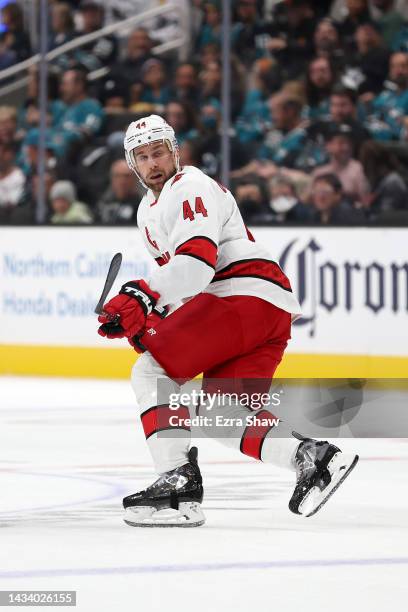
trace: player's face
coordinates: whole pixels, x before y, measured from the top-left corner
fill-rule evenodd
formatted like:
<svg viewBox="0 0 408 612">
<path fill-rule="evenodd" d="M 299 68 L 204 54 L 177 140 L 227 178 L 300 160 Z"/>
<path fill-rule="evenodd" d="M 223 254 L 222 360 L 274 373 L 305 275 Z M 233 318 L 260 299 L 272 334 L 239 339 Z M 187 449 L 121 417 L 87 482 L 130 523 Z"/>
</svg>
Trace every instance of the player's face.
<svg viewBox="0 0 408 612">
<path fill-rule="evenodd" d="M 156 195 L 160 193 L 164 185 L 169 178 L 175 174 L 176 170 L 173 155 L 166 143 L 154 143 L 140 147 L 135 150 L 134 157 L 138 172 L 144 182 Z"/>
</svg>

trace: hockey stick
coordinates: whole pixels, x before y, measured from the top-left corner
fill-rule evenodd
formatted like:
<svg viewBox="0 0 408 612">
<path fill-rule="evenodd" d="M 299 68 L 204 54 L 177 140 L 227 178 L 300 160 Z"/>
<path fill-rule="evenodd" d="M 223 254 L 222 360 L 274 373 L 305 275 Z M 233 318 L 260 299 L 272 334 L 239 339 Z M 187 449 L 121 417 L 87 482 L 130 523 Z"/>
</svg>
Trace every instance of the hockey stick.
<svg viewBox="0 0 408 612">
<path fill-rule="evenodd" d="M 113 317 L 109 315 L 103 311 L 103 306 L 106 299 L 108 295 L 119 272 L 121 266 L 122 260 L 122 253 L 116 253 L 112 259 L 109 268 L 105 282 L 104 287 L 99 300 L 96 306 L 94 311 L 96 314 L 103 315 L 107 316 L 112 321 L 117 319 L 117 315 Z"/>
</svg>

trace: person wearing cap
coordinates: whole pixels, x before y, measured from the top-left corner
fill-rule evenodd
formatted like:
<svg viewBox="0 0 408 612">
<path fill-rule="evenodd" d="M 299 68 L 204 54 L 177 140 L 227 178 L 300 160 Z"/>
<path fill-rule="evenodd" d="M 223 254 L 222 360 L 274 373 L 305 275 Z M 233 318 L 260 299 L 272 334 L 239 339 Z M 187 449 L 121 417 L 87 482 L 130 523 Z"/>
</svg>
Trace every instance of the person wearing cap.
<svg viewBox="0 0 408 612">
<path fill-rule="evenodd" d="M 361 204 L 365 204 L 369 190 L 368 182 L 364 174 L 363 168 L 360 162 L 353 158 L 353 131 L 349 124 L 345 123 L 341 124 L 333 124 L 327 135 L 326 148 L 330 162 L 317 168 L 313 172 L 313 179 L 324 174 L 334 174 L 339 180 L 341 184 L 345 195 L 349 197 L 352 201 Z"/>
<path fill-rule="evenodd" d="M 51 220 L 51 224 L 89 224 L 93 222 L 93 217 L 87 205 L 81 202 L 76 200 L 76 191 L 72 182 L 68 181 L 58 181 L 51 187 L 49 196 L 50 198 L 52 211 Z"/>
</svg>

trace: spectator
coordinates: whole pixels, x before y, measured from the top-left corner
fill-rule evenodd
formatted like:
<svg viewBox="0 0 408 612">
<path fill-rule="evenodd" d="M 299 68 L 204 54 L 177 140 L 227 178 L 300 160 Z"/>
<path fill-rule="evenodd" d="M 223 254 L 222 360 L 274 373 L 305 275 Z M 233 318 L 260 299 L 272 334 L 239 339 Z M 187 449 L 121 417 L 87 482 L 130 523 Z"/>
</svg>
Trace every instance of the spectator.
<svg viewBox="0 0 408 612">
<path fill-rule="evenodd" d="M 127 87 L 123 85 L 123 83 L 112 78 L 109 78 L 104 81 L 99 95 L 99 99 L 104 109 L 105 113 L 109 114 L 113 114 L 126 112 L 129 102 L 129 91 Z"/>
<path fill-rule="evenodd" d="M 89 71 L 96 70 L 103 67 L 112 65 L 116 61 L 118 50 L 118 43 L 115 35 L 104 35 L 99 38 L 83 46 L 75 52 L 75 60 Z M 90 34 L 103 28 L 105 13 L 103 5 L 99 2 L 84 0 L 80 5 L 80 16 L 82 19 L 82 24 L 81 35 Z"/>
<path fill-rule="evenodd" d="M 257 8 L 257 0 L 238 0 L 235 7 L 235 14 L 233 20 L 231 35 L 231 41 L 232 49 L 242 60 L 247 66 L 251 65 L 254 60 L 265 54 L 265 50 L 257 46 L 257 39 L 261 38 L 259 35 L 263 28 L 263 22 L 259 18 Z"/>
<path fill-rule="evenodd" d="M 395 139 L 401 138 L 405 129 L 404 124 L 404 119 L 408 114 L 408 53 L 397 52 L 393 54 L 390 59 L 389 81 L 386 83 L 386 87 L 372 102 L 372 106 L 373 116 L 377 119 L 387 123 Z"/>
<path fill-rule="evenodd" d="M 199 86 L 197 70 L 194 64 L 186 62 L 178 65 L 175 72 L 174 81 L 174 85 L 171 91 L 171 99 L 176 99 L 182 102 L 187 102 L 191 104 L 197 103 L 199 94 Z"/>
<path fill-rule="evenodd" d="M 3 223 L 9 222 L 11 212 L 18 204 L 23 194 L 25 182 L 25 178 L 23 172 L 16 166 L 16 155 L 15 146 L 10 143 L 0 143 L 0 221 Z"/>
<path fill-rule="evenodd" d="M 212 61 L 205 65 L 199 76 L 201 86 L 199 102 L 202 114 L 202 121 L 205 126 L 212 129 L 216 123 L 215 116 L 221 109 L 221 77 L 222 79 L 221 64 L 219 61 Z M 231 117 L 234 122 L 241 109 L 244 99 L 244 82 L 240 64 L 231 57 Z"/>
<path fill-rule="evenodd" d="M 353 133 L 349 124 L 341 124 L 339 125 L 333 125 L 332 131 L 329 133 L 326 146 L 329 157 L 329 163 L 315 169 L 313 173 L 313 178 L 323 175 L 330 174 L 334 174 L 338 179 L 342 186 L 343 194 L 350 198 L 354 202 L 365 204 L 369 190 L 368 183 L 363 170 L 361 163 L 352 157 L 353 153 Z"/>
<path fill-rule="evenodd" d="M 38 160 L 38 152 L 40 137 L 40 132 L 39 128 L 32 128 L 27 134 L 23 141 L 20 154 L 18 159 L 19 165 L 28 178 L 37 172 Z M 57 165 L 54 143 L 51 136 L 52 132 L 47 129 L 45 136 L 45 161 L 47 169 L 55 169 Z"/>
<path fill-rule="evenodd" d="M 167 122 L 172 126 L 175 131 L 177 140 L 180 146 L 187 140 L 192 140 L 198 137 L 199 135 L 197 127 L 197 122 L 193 107 L 186 103 L 178 101 L 172 101 L 167 104 L 164 115 Z"/>
<path fill-rule="evenodd" d="M 327 137 L 328 133 L 334 124 L 349 123 L 353 134 L 353 145 L 354 153 L 357 154 L 362 143 L 365 140 L 370 137 L 368 129 L 362 124 L 363 114 L 357 106 L 357 96 L 355 91 L 340 84 L 335 84 L 332 89 L 329 100 L 329 111 L 327 116 L 311 124 L 309 132 L 315 139 L 324 141 Z"/>
<path fill-rule="evenodd" d="M 135 178 L 135 176 L 128 166 L 125 160 L 120 159 L 114 162 L 111 167 L 110 176 L 110 184 L 108 188 L 102 196 L 97 205 L 98 219 L 104 224 L 136 224 L 138 206 L 143 196 L 143 192 Z"/>
<path fill-rule="evenodd" d="M 336 72 L 344 65 L 345 57 L 344 51 L 342 47 L 338 31 L 334 23 L 329 18 L 323 18 L 317 25 L 313 37 L 315 57 L 325 58 L 330 61 L 331 64 Z"/>
<path fill-rule="evenodd" d="M 101 127 L 103 119 L 103 112 L 100 102 L 87 96 L 87 77 L 85 71 L 78 69 L 71 69 L 63 74 L 60 87 L 62 100 L 66 105 L 66 109 L 55 128 L 54 139 L 57 147 L 61 138 L 63 146 L 59 146 L 59 152 L 62 153 L 69 147 L 73 145 L 81 146 L 89 139 L 97 134 Z"/>
<path fill-rule="evenodd" d="M 149 59 L 153 58 L 152 51 L 153 43 L 147 31 L 142 28 L 138 28 L 129 35 L 127 41 L 126 54 L 124 59 L 113 65 L 111 72 L 110 77 L 121 83 L 126 87 L 130 87 L 135 80 L 140 79 L 141 75 L 141 69 L 144 63 Z"/>
<path fill-rule="evenodd" d="M 327 158 L 324 149 L 310 138 L 304 122 L 301 116 L 302 103 L 296 98 L 281 94 L 277 94 L 270 99 L 270 104 L 273 127 L 266 135 L 263 144 L 260 148 L 258 155 L 260 159 L 272 161 L 276 165 L 294 169 L 298 169 L 308 172 L 318 165 L 323 163 Z"/>
<path fill-rule="evenodd" d="M 270 95 L 278 89 L 281 81 L 280 69 L 274 59 L 264 58 L 255 62 L 253 67 L 252 74 L 253 86 L 247 91 L 242 110 L 236 121 L 236 129 L 239 140 L 243 143 L 256 143 L 261 141 L 265 133 L 271 126 L 271 115 L 268 102 Z"/>
<path fill-rule="evenodd" d="M 221 153 L 220 112 L 214 106 L 209 106 L 208 109 L 201 109 L 200 122 L 206 127 L 201 132 L 198 138 L 184 143 L 191 142 L 192 148 L 183 151 L 183 155 L 193 155 L 199 168 L 208 175 L 218 180 L 220 179 Z M 247 147 L 241 144 L 234 135 L 231 135 L 230 142 L 231 157 L 230 162 L 232 172 L 248 164 L 251 158 Z M 213 115 L 207 115 L 207 120 L 210 116 L 214 120 L 214 124 L 203 121 L 205 110 Z"/>
<path fill-rule="evenodd" d="M 219 62 L 211 62 L 200 72 L 199 77 L 201 85 L 200 96 L 200 104 L 201 120 L 205 128 L 212 130 L 216 127 L 218 119 L 217 118 L 221 110 L 221 104 L 220 100 L 221 96 L 221 67 Z"/>
<path fill-rule="evenodd" d="M 355 91 L 341 85 L 337 85 L 333 87 L 330 97 L 329 111 L 331 122 L 340 123 L 351 120 L 357 120 L 357 97 Z"/>
<path fill-rule="evenodd" d="M 254 223 L 271 223 L 273 216 L 269 208 L 269 203 L 268 192 L 266 184 L 262 179 L 253 175 L 248 175 L 238 181 L 234 189 L 234 193 L 237 203 L 245 222 L 249 224 Z"/>
<path fill-rule="evenodd" d="M 158 59 L 152 59 L 146 60 L 141 69 L 142 80 L 144 85 L 144 89 L 140 101 L 153 105 L 156 112 L 163 112 L 164 105 L 168 103 L 170 99 L 170 93 L 169 88 L 167 85 L 166 73 L 164 64 Z"/>
<path fill-rule="evenodd" d="M 0 144 L 17 144 L 19 140 L 17 132 L 17 112 L 15 108 L 11 106 L 0 106 Z"/>
<path fill-rule="evenodd" d="M 370 216 L 374 218 L 381 214 L 396 210 L 403 210 L 408 211 L 408 189 L 400 173 L 401 169 L 399 164 L 392 153 L 383 145 L 374 141 L 368 141 L 362 146 L 360 158 L 370 186 L 369 210 Z"/>
<path fill-rule="evenodd" d="M 24 109 L 20 112 L 19 121 L 19 125 L 23 134 L 27 133 L 30 129 L 38 127 L 40 121 L 39 98 L 39 85 L 38 70 L 37 66 L 32 66 L 28 71 L 28 75 L 27 96 L 25 102 Z M 66 110 L 66 106 L 59 97 L 59 72 L 56 67 L 50 65 L 48 69 L 47 80 L 47 92 L 48 96 L 47 117 L 49 127 L 55 127 L 58 123 Z"/>
<path fill-rule="evenodd" d="M 37 204 L 39 189 L 39 175 L 34 173 L 26 183 L 26 188 L 23 197 L 18 206 L 13 213 L 12 222 L 17 224 L 26 223 L 33 223 L 35 220 L 35 213 Z M 48 168 L 44 174 L 44 179 L 45 195 L 47 214 L 47 221 L 51 210 L 50 191 L 56 180 L 56 174 L 54 169 Z"/>
<path fill-rule="evenodd" d="M 130 100 L 129 109 L 131 112 L 136 113 L 142 116 L 150 114 L 154 112 L 154 105 L 143 100 L 144 89 L 144 85 L 143 80 L 135 79 L 129 89 Z"/>
<path fill-rule="evenodd" d="M 21 8 L 18 3 L 11 2 L 1 8 L 1 20 L 5 29 L 0 35 L 0 69 L 4 69 L 14 64 L 22 61 L 31 56 L 31 47 L 28 34 L 25 32 L 23 24 L 23 13 Z"/>
<path fill-rule="evenodd" d="M 274 215 L 273 222 L 282 223 L 307 223 L 311 217 L 311 212 L 309 207 L 299 200 L 295 184 L 291 179 L 279 173 L 272 178 L 269 183 L 270 193 L 270 207 Z"/>
<path fill-rule="evenodd" d="M 180 152 L 179 150 L 180 158 L 180 165 L 182 166 L 189 165 L 200 166 L 200 162 L 199 139 L 195 140 L 185 140 L 180 146 Z"/>
<path fill-rule="evenodd" d="M 76 37 L 74 22 L 71 7 L 65 1 L 52 5 L 51 10 L 51 30 L 48 48 L 52 50 L 72 40 Z M 66 61 L 68 61 L 66 56 Z"/>
<path fill-rule="evenodd" d="M 201 50 L 197 59 L 200 66 L 204 69 L 212 62 L 221 62 L 221 49 L 219 43 L 207 43 Z"/>
<path fill-rule="evenodd" d="M 213 43 L 220 44 L 221 38 L 221 13 L 219 0 L 209 0 L 204 3 L 203 9 L 205 13 L 204 22 L 198 35 L 196 46 L 197 50 L 200 52 L 205 45 Z"/>
<path fill-rule="evenodd" d="M 377 10 L 378 14 L 376 21 L 379 27 L 385 42 L 388 48 L 391 48 L 394 39 L 395 39 L 403 25 L 404 19 L 400 12 L 394 8 L 395 2 L 394 0 L 372 0 L 372 3 Z"/>
<path fill-rule="evenodd" d="M 345 4 L 347 12 L 345 18 L 336 24 L 347 55 L 354 54 L 356 50 L 355 39 L 355 32 L 358 27 L 370 21 L 370 15 L 368 5 L 368 0 L 346 0 Z"/>
<path fill-rule="evenodd" d="M 356 30 L 355 35 L 355 40 L 357 51 L 355 55 L 349 58 L 341 79 L 343 84 L 353 89 L 358 90 L 360 94 L 365 94 L 363 100 L 370 99 L 370 96 L 380 91 L 387 74 L 389 58 L 389 52 L 386 48 L 383 40 L 373 24 L 369 23 L 361 24 Z"/>
<path fill-rule="evenodd" d="M 87 205 L 76 200 L 76 192 L 73 183 L 69 181 L 58 181 L 50 188 L 50 197 L 52 213 L 51 220 L 51 224 L 87 224 L 92 223 L 93 219 L 92 215 Z"/>
<path fill-rule="evenodd" d="M 393 52 L 400 51 L 408 54 L 408 24 L 404 25 L 400 31 L 393 41 L 392 48 Z"/>
<path fill-rule="evenodd" d="M 305 116 L 310 119 L 318 119 L 328 114 L 330 93 L 334 82 L 334 74 L 329 59 L 325 57 L 318 57 L 311 61 L 308 66 L 306 80 L 306 92 L 307 106 L 304 112 Z"/>
<path fill-rule="evenodd" d="M 352 225 L 364 223 L 364 216 L 361 211 L 353 208 L 347 201 L 344 196 L 341 183 L 335 174 L 328 173 L 315 177 L 312 188 L 311 199 L 312 210 L 311 217 L 311 221 L 323 225 Z"/>
<path fill-rule="evenodd" d="M 270 24 L 265 24 L 264 32 L 260 31 L 256 38 L 257 47 L 263 51 L 262 55 L 268 54 L 274 58 L 282 68 L 286 79 L 292 79 L 300 77 L 304 72 L 306 64 L 313 55 L 313 37 L 317 12 L 321 3 L 312 2 L 308 0 L 293 0 L 289 2 L 278 2 L 274 5 Z"/>
</svg>

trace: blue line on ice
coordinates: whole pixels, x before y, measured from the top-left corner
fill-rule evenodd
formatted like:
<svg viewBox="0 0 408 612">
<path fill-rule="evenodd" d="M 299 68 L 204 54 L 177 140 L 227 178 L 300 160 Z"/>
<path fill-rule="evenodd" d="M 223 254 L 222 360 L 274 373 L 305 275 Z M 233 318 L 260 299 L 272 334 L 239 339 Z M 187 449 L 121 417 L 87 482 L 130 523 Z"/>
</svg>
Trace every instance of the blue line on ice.
<svg viewBox="0 0 408 612">
<path fill-rule="evenodd" d="M 72 568 L 4 571 L 0 571 L 0 579 L 47 577 L 82 576 L 137 574 L 156 573 L 201 572 L 231 570 L 301 568 L 356 566 L 401 565 L 408 564 L 408 556 L 398 558 L 334 559 L 291 560 L 251 562 L 228 562 L 179 565 L 155 565 L 95 568 Z"/>
</svg>

